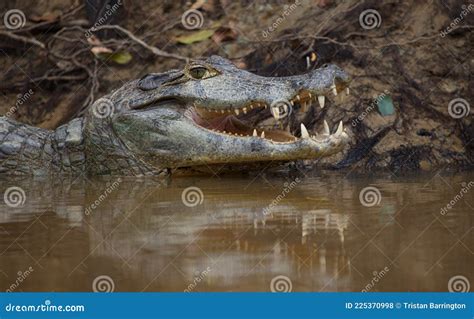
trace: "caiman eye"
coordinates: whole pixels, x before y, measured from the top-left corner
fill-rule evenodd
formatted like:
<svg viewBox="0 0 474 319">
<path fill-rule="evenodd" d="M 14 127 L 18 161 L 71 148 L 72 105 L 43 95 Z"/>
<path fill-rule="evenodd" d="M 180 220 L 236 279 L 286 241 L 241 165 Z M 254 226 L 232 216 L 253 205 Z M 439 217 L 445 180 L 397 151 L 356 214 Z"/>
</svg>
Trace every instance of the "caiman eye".
<svg viewBox="0 0 474 319">
<path fill-rule="evenodd" d="M 206 68 L 202 67 L 194 67 L 189 70 L 190 75 L 195 79 L 201 79 L 209 77 L 209 72 Z"/>
</svg>

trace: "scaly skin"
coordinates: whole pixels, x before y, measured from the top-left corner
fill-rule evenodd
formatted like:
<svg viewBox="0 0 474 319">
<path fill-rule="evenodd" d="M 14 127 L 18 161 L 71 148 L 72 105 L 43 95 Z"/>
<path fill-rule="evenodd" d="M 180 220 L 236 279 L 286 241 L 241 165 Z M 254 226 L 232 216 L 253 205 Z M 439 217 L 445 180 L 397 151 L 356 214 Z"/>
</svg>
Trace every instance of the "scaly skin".
<svg viewBox="0 0 474 319">
<path fill-rule="evenodd" d="M 84 141 L 82 133 L 83 119 L 76 119 L 60 127 L 54 131 L 51 131 L 30 126 L 16 122 L 5 117 L 0 118 L 0 173 L 4 173 L 20 175 L 26 174 L 43 175 L 53 172 L 60 172 L 77 174 L 85 171 L 85 164 Z"/>
<path fill-rule="evenodd" d="M 89 108 L 83 118 L 74 120 L 52 132 L 18 123 L 5 117 L 0 118 L 0 173 L 45 175 L 58 174 L 89 174 L 154 175 L 177 169 L 227 164 L 238 168 L 252 163 L 284 162 L 302 159 L 313 159 L 338 153 L 349 139 L 341 124 L 332 136 L 326 124 L 325 132 L 319 135 L 307 134 L 304 126 L 294 132 L 278 129 L 270 129 L 262 124 L 274 119 L 287 124 L 292 111 L 304 112 L 312 100 L 347 89 L 350 80 L 349 76 L 336 66 L 330 65 L 303 75 L 271 78 L 259 76 L 237 68 L 229 61 L 214 55 L 205 61 L 193 61 L 186 65 L 183 70 L 172 70 L 164 73 L 148 75 L 139 80 L 129 82 L 121 88 L 98 100 Z"/>
</svg>

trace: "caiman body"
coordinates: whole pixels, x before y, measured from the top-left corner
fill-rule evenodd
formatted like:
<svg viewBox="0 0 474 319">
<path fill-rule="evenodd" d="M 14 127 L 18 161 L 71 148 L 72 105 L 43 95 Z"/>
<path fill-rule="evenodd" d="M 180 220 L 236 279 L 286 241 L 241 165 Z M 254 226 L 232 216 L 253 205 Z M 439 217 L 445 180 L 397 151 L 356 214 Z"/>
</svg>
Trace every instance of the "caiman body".
<svg viewBox="0 0 474 319">
<path fill-rule="evenodd" d="M 341 122 L 331 133 L 325 120 L 323 131 L 319 134 L 308 132 L 304 125 L 291 126 L 291 120 L 299 112 L 305 112 L 312 101 L 318 101 L 323 108 L 326 96 L 347 90 L 350 80 L 349 76 L 336 66 L 329 65 L 302 75 L 283 77 L 263 77 L 240 69 L 224 58 L 213 56 L 206 60 L 189 62 L 183 69 L 147 75 L 141 79 L 129 82 L 119 89 L 101 98 L 88 108 L 84 117 L 75 119 L 53 131 L 38 128 L 19 123 L 5 117 L 0 117 L 0 173 L 17 175 L 26 174 L 40 175 L 57 174 L 87 174 L 154 175 L 176 169 L 211 166 L 222 164 L 238 167 L 254 163 L 276 163 L 329 156 L 340 151 L 348 139 Z"/>
</svg>

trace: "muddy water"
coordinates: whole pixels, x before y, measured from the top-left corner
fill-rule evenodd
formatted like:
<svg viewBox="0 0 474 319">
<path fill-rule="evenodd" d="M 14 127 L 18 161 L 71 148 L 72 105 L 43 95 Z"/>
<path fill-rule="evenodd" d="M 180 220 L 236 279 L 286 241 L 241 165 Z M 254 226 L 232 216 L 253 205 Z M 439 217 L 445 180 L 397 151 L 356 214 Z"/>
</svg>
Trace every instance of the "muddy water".
<svg viewBox="0 0 474 319">
<path fill-rule="evenodd" d="M 169 181 L 126 179 L 24 180 L 1 180 L 1 193 L 16 191 L 20 198 L 12 196 L 0 202 L 0 289 L 18 291 L 89 291 L 93 290 L 138 291 L 264 291 L 283 289 L 299 291 L 447 291 L 450 278 L 461 274 L 474 285 L 474 181 L 474 173 L 451 176 L 440 174 L 408 178 L 349 178 L 341 174 L 315 176 L 279 177 L 258 176 L 246 178 L 224 177 L 207 177 L 179 178 Z"/>
</svg>

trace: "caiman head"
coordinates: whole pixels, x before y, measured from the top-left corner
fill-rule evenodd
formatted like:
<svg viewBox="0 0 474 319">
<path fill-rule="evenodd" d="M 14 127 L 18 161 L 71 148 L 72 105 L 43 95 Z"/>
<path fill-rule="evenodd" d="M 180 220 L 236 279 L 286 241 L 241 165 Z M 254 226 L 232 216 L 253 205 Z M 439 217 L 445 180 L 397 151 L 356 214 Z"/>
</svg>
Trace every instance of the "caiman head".
<svg viewBox="0 0 474 319">
<path fill-rule="evenodd" d="M 321 133 L 309 132 L 304 125 L 290 125 L 299 113 L 307 111 L 313 101 L 323 107 L 327 96 L 348 91 L 350 77 L 336 65 L 327 65 L 303 75 L 280 77 L 263 77 L 238 68 L 228 60 L 215 55 L 203 61 L 191 61 L 183 69 L 147 75 L 137 81 L 131 82 L 107 97 L 114 105 L 114 111 L 107 120 L 117 138 L 134 157 L 154 168 L 174 168 L 218 164 L 229 164 L 290 161 L 304 159 L 312 159 L 331 155 L 341 150 L 349 139 L 341 123 L 331 132 L 325 120 Z"/>
</svg>

